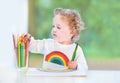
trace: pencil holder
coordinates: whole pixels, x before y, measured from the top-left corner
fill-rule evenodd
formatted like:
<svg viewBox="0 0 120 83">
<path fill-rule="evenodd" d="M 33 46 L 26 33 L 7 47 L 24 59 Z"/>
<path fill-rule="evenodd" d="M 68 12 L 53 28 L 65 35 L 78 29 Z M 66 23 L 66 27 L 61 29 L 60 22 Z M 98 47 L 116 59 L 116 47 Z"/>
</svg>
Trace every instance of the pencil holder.
<svg viewBox="0 0 120 83">
<path fill-rule="evenodd" d="M 18 68 L 23 68 L 23 67 L 27 68 L 28 66 L 28 61 L 29 51 L 28 53 L 29 40 L 25 41 L 25 43 L 22 39 L 22 36 L 18 35 L 16 38 L 14 34 L 13 36 L 14 48 L 16 59 L 16 63 Z"/>
</svg>

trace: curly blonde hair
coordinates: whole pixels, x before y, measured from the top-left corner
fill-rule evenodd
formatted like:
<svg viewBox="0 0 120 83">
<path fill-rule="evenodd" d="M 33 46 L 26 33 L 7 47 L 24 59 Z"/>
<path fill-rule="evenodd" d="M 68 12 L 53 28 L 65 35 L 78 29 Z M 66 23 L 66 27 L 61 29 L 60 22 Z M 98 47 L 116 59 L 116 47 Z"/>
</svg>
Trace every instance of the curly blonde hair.
<svg viewBox="0 0 120 83">
<path fill-rule="evenodd" d="M 54 10 L 54 17 L 56 15 L 60 15 L 67 19 L 68 24 L 70 27 L 70 29 L 75 31 L 74 36 L 70 39 L 74 42 L 75 42 L 79 39 L 79 35 L 82 29 L 83 31 L 84 27 L 84 24 L 82 20 L 81 21 L 81 17 L 78 11 L 70 9 L 69 9 L 58 8 Z"/>
</svg>

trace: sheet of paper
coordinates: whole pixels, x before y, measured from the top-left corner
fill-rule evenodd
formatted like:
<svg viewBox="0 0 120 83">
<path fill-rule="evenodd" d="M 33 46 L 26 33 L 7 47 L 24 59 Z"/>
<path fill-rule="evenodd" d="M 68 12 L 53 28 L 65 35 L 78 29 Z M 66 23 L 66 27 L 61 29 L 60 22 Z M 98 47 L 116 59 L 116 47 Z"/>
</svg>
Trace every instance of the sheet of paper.
<svg viewBox="0 0 120 83">
<path fill-rule="evenodd" d="M 25 74 L 27 76 L 86 76 L 86 74 L 87 76 L 86 71 L 80 70 L 70 70 L 66 71 L 68 70 L 64 71 L 57 71 L 59 72 L 55 71 L 56 72 L 52 71 L 45 71 L 40 69 L 34 68 L 28 68 L 28 69 Z"/>
<path fill-rule="evenodd" d="M 46 62 L 46 61 L 42 64 L 44 64 L 43 67 L 44 68 L 46 68 L 54 70 L 64 70 L 68 69 L 68 67 L 54 63 L 50 62 Z"/>
</svg>

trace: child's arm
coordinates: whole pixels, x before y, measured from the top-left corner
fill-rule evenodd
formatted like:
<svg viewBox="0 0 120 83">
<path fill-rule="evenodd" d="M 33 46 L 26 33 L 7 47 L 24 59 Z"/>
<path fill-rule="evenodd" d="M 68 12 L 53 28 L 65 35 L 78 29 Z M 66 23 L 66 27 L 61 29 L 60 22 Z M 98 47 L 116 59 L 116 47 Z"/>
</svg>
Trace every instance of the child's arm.
<svg viewBox="0 0 120 83">
<path fill-rule="evenodd" d="M 76 56 L 75 60 L 77 63 L 78 64 L 77 69 L 82 70 L 88 70 L 88 66 L 86 60 L 86 59 L 82 50 L 80 46 L 78 46 L 77 56 Z"/>
<path fill-rule="evenodd" d="M 75 49 L 74 50 L 74 54 L 73 52 L 72 58 L 70 62 L 68 62 L 68 68 L 71 69 L 77 69 L 78 64 L 76 63 L 78 62 L 74 61 L 76 57 L 77 54 L 76 54 L 78 46 L 78 44 L 77 42 Z"/>
<path fill-rule="evenodd" d="M 88 68 L 85 57 L 81 48 L 80 47 L 79 45 L 76 53 L 76 56 L 74 61 L 72 61 L 68 62 L 68 68 L 73 69 L 79 69 L 88 70 Z"/>
</svg>

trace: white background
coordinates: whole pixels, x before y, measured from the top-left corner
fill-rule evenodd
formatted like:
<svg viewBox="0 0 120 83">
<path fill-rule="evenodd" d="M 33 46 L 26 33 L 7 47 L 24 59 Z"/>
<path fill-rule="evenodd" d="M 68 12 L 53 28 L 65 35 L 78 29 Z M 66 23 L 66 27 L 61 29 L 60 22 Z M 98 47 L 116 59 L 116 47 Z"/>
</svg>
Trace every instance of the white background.
<svg viewBox="0 0 120 83">
<path fill-rule="evenodd" d="M 14 57 L 15 59 L 14 55 L 13 46 L 12 36 L 12 33 L 17 34 L 25 33 L 27 32 L 28 24 L 28 0 L 0 0 L 0 67 L 5 67 L 14 68 L 15 66 Z"/>
</svg>

